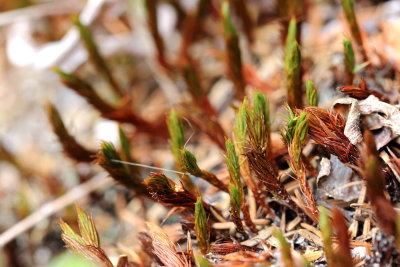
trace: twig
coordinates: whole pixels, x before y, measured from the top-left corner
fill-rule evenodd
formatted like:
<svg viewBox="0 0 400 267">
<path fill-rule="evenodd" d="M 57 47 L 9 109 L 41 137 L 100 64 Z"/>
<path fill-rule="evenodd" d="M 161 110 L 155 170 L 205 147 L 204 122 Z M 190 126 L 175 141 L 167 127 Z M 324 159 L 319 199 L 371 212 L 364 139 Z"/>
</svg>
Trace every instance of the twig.
<svg viewBox="0 0 400 267">
<path fill-rule="evenodd" d="M 34 226 L 39 222 L 44 219 L 56 213 L 72 203 L 96 190 L 103 188 L 112 184 L 112 179 L 108 178 L 106 173 L 103 172 L 96 175 L 91 179 L 86 182 L 79 185 L 73 188 L 65 194 L 58 198 L 54 200 L 43 205 L 42 207 L 7 230 L 0 235 L 0 248 L 4 247 L 6 244 L 21 234 L 25 232 Z"/>
</svg>

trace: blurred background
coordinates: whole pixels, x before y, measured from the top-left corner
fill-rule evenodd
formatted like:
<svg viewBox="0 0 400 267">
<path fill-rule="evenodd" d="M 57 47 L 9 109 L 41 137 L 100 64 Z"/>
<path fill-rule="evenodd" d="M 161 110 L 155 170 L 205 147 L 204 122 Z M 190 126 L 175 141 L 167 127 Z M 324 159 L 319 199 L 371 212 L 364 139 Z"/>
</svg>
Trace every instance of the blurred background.
<svg viewBox="0 0 400 267">
<path fill-rule="evenodd" d="M 61 218 L 72 224 L 76 223 L 73 203 L 78 203 L 92 214 L 102 238 L 102 244 L 110 256 L 130 253 L 139 247 L 136 236 L 144 226 L 144 221 L 160 222 L 168 212 L 159 204 L 142 205 L 140 201 L 130 197 L 128 190 L 107 180 L 101 168 L 93 164 L 75 162 L 63 154 L 61 146 L 48 121 L 44 107 L 49 101 L 58 108 L 70 133 L 89 150 L 96 151 L 101 141 L 108 140 L 119 146 L 118 123 L 105 119 L 80 96 L 63 86 L 51 68 L 57 66 L 66 72 L 77 73 L 92 84 L 103 97 L 112 99 L 109 86 L 88 61 L 88 56 L 70 16 L 78 14 L 82 23 L 89 26 L 101 52 L 120 85 L 130 96 L 130 105 L 147 120 L 160 118 L 172 107 L 189 98 L 181 79 L 171 80 L 158 66 L 153 42 L 149 29 L 143 0 L 0 0 L 0 241 L 4 238 L 3 233 L 46 204 L 70 192 L 79 185 L 97 177 L 101 183 L 90 186 L 84 194 L 64 200 L 57 206 L 49 205 L 52 214 L 42 213 L 38 221 L 3 245 L 0 254 L 0 266 L 78 266 L 75 257 L 67 254 L 60 236 L 58 222 Z M 315 81 L 320 95 L 320 106 L 328 107 L 337 95 L 336 86 L 343 84 L 342 49 L 343 38 L 348 35 L 338 1 L 308 0 L 312 3 L 302 27 L 303 64 L 313 66 L 306 74 Z M 244 61 L 255 67 L 263 89 L 271 100 L 275 123 L 281 120 L 285 93 L 281 83 L 282 68 L 281 25 L 276 1 L 248 0 L 248 7 L 257 27 L 251 45 L 241 36 L 242 46 L 251 50 L 252 54 L 244 52 Z M 381 65 L 382 88 L 399 90 L 398 72 L 400 65 L 400 1 L 356 0 L 360 24 L 368 35 L 368 48 L 371 53 L 370 60 Z M 228 106 L 232 96 L 232 83 L 226 78 L 221 54 L 224 47 L 218 15 L 209 13 L 198 41 L 191 48 L 192 55 L 198 61 L 202 71 L 202 78 L 213 106 L 218 110 L 222 127 L 229 132 L 234 112 Z M 173 61 L 180 47 L 182 23 L 180 16 L 191 11 L 196 6 L 197 0 L 160 0 L 157 6 L 158 28 L 165 43 L 168 59 Z M 171 167 L 173 162 L 166 143 L 155 143 L 144 136 L 136 135 L 135 126 L 123 125 L 135 147 L 134 154 L 142 163 Z M 194 132 L 191 144 L 203 144 L 195 148 L 196 154 L 209 169 L 216 167 L 223 157 L 216 146 L 207 138 L 196 133 L 189 124 L 188 131 Z M 385 71 L 394 69 L 395 73 L 388 80 Z M 179 232 L 178 227 L 171 223 L 171 233 Z"/>
</svg>

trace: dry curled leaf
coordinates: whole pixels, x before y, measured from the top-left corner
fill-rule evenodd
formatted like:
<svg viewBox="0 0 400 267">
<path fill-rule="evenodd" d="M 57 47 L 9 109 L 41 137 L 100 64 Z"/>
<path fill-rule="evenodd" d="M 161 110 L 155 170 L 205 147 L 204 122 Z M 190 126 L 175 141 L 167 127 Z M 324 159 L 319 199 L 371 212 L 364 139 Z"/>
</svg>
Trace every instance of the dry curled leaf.
<svg viewBox="0 0 400 267">
<path fill-rule="evenodd" d="M 335 101 L 334 106 L 339 104 L 350 105 L 350 108 L 344 132 L 347 138 L 348 137 L 352 144 L 356 144 L 360 143 L 362 139 L 361 136 L 360 120 L 361 116 L 365 116 L 369 117 L 374 116 L 377 125 L 371 125 L 371 119 L 368 128 L 375 131 L 378 128 L 383 128 L 377 138 L 377 148 L 379 149 L 384 146 L 394 138 L 400 135 L 400 111 L 398 107 L 379 100 L 375 95 L 371 95 L 364 100 L 359 101 L 352 98 L 342 98 Z M 385 127 L 391 130 L 390 137 Z"/>
</svg>

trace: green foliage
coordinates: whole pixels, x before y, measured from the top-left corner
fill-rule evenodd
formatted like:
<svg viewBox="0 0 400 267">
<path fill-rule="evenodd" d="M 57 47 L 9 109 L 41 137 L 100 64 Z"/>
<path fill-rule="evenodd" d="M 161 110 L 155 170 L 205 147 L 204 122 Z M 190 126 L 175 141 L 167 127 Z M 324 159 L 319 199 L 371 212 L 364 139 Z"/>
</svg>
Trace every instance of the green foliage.
<svg viewBox="0 0 400 267">
<path fill-rule="evenodd" d="M 308 106 L 318 106 L 318 94 L 315 86 L 313 82 L 311 81 L 306 81 L 306 90 L 307 102 Z"/>
<path fill-rule="evenodd" d="M 197 164 L 197 161 L 194 155 L 189 151 L 185 149 L 182 149 L 181 151 L 181 155 L 182 163 L 186 171 L 195 176 L 199 176 L 198 177 L 202 176 L 202 171 Z"/>
<path fill-rule="evenodd" d="M 332 223 L 328 216 L 328 210 L 320 205 L 319 209 L 319 213 L 320 215 L 319 220 L 319 224 L 322 236 L 323 246 L 325 254 L 328 264 L 329 265 L 333 263 L 333 257 L 332 236 L 332 229 L 331 225 Z"/>
<path fill-rule="evenodd" d="M 228 38 L 233 36 L 237 36 L 237 32 L 232 22 L 232 20 L 230 12 L 230 7 L 228 1 L 224 1 L 222 4 L 222 9 L 221 7 L 223 23 L 224 33 L 225 38 Z"/>
<path fill-rule="evenodd" d="M 209 250 L 210 246 L 210 234 L 208 228 L 208 224 L 207 215 L 203 206 L 203 202 L 201 197 L 200 195 L 197 199 L 195 206 L 195 228 L 196 238 L 202 254 L 207 254 Z"/>
<path fill-rule="evenodd" d="M 243 202 L 242 199 L 240 192 L 241 191 L 239 187 L 236 184 L 232 183 L 229 186 L 229 190 L 230 200 L 231 210 L 232 216 L 239 218 L 240 218 L 240 210 Z"/>
<path fill-rule="evenodd" d="M 270 117 L 269 112 L 270 114 L 269 103 L 264 94 L 260 93 L 255 93 L 253 97 L 253 108 L 255 116 L 261 116 L 259 117 L 263 118 L 263 122 L 266 126 L 268 129 L 270 125 L 270 120 L 269 122 Z"/>
<path fill-rule="evenodd" d="M 109 68 L 105 60 L 101 55 L 90 30 L 87 26 L 81 23 L 78 16 L 73 17 L 73 22 L 78 30 L 80 34 L 81 39 L 89 55 L 90 59 L 96 68 L 100 75 L 102 75 L 107 82 L 109 82 L 115 93 L 119 96 L 123 96 L 124 94 L 118 85 L 113 77 Z"/>
<path fill-rule="evenodd" d="M 355 63 L 355 57 L 353 48 L 350 40 L 349 39 L 345 39 L 343 42 L 344 50 L 345 63 L 346 71 L 348 70 L 349 72 L 354 73 Z"/>
<path fill-rule="evenodd" d="M 127 161 L 132 161 L 130 152 L 131 150 L 130 142 L 129 141 L 124 131 L 120 125 L 118 129 L 119 134 L 120 144 L 122 149 L 123 155 L 123 159 Z"/>
<path fill-rule="evenodd" d="M 231 180 L 231 183 L 233 183 L 238 186 L 241 186 L 240 173 L 240 167 L 239 163 L 238 156 L 236 153 L 235 148 L 231 140 L 227 138 L 226 143 L 226 152 L 227 150 L 226 158 L 226 162 L 230 176 Z"/>
<path fill-rule="evenodd" d="M 287 97 L 288 103 L 291 108 L 301 108 L 302 104 L 302 83 L 301 79 L 302 77 L 301 73 L 302 69 L 302 60 L 300 48 L 296 40 L 294 40 L 293 43 L 287 45 L 287 51 L 285 63 L 286 84 L 287 90 Z M 292 38 L 288 38 L 289 40 Z"/>
<path fill-rule="evenodd" d="M 200 254 L 197 254 L 196 256 L 195 254 L 196 266 L 201 267 L 211 267 L 213 266 L 205 257 Z"/>
<path fill-rule="evenodd" d="M 282 233 L 276 228 L 273 232 L 273 236 L 277 239 L 280 245 L 280 249 L 282 261 L 284 266 L 287 267 L 295 266 L 294 263 L 291 252 L 291 247 Z"/>
<path fill-rule="evenodd" d="M 181 158 L 181 154 L 180 150 L 183 148 L 184 144 L 184 132 L 182 123 L 178 115 L 174 109 L 172 109 L 168 117 L 167 122 L 169 132 L 170 136 L 170 147 L 175 160 L 176 167 L 182 170 Z"/>
<path fill-rule="evenodd" d="M 247 128 L 247 124 L 246 119 L 247 121 L 247 115 L 248 103 L 246 97 L 243 101 L 236 114 L 235 138 L 236 144 L 236 145 L 240 153 L 242 153 L 244 145 L 245 145 Z"/>
<path fill-rule="evenodd" d="M 289 23 L 286 40 L 285 43 L 285 55 L 284 53 L 285 61 L 285 65 L 287 64 L 287 60 L 289 59 L 290 52 L 291 54 L 293 44 L 296 42 L 297 30 L 297 22 L 295 18 L 292 18 Z"/>
<path fill-rule="evenodd" d="M 62 237 L 63 240 L 69 249 L 89 259 L 95 263 L 101 266 L 109 267 L 113 267 L 113 265 L 105 253 L 100 246 L 99 237 L 95 226 L 92 217 L 85 212 L 77 206 L 78 223 L 80 235 L 75 232 L 68 224 L 63 221 L 60 221 L 60 226 L 63 232 Z"/>
</svg>

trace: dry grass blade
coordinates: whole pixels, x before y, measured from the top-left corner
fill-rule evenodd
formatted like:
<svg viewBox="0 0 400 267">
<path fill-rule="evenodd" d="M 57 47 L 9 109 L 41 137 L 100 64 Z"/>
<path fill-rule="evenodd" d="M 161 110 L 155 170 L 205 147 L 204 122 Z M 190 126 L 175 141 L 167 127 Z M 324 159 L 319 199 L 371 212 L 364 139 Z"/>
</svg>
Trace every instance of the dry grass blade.
<svg viewBox="0 0 400 267">
<path fill-rule="evenodd" d="M 190 267 L 191 265 L 190 261 L 182 254 L 178 252 L 175 246 L 171 241 L 167 235 L 161 228 L 156 225 L 147 222 L 147 228 L 152 240 L 153 251 L 155 255 L 159 258 L 163 265 L 167 267 Z"/>
</svg>

